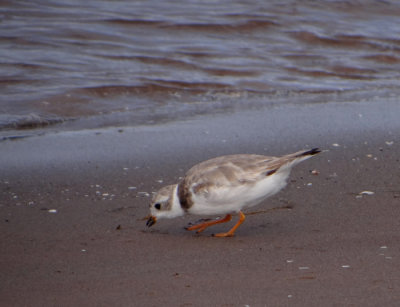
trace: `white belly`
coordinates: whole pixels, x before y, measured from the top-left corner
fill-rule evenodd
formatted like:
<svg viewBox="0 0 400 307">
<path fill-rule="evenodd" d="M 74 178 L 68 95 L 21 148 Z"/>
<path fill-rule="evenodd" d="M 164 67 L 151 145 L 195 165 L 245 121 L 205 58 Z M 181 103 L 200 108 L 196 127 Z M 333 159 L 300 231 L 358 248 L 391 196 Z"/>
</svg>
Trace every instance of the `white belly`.
<svg viewBox="0 0 400 307">
<path fill-rule="evenodd" d="M 210 190 L 208 194 L 198 196 L 194 195 L 193 196 L 194 205 L 189 209 L 189 213 L 193 214 L 204 215 L 224 214 L 236 212 L 257 205 L 265 199 L 275 194 L 286 186 L 286 180 L 290 172 L 279 172 L 256 183 L 250 184 L 246 183 L 240 186 L 232 188 L 226 188 L 222 187 L 212 190 Z"/>
</svg>

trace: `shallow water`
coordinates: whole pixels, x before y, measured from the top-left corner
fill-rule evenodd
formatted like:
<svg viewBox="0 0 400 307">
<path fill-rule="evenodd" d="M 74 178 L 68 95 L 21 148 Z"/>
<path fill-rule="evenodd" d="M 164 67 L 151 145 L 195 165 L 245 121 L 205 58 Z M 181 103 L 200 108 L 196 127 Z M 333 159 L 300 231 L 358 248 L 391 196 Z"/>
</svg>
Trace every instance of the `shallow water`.
<svg viewBox="0 0 400 307">
<path fill-rule="evenodd" d="M 181 119 L 201 114 L 224 112 L 286 104 L 328 103 L 334 101 L 359 101 L 399 96 L 400 58 L 400 3 L 396 1 L 283 1 L 190 1 L 89 1 L 84 4 L 79 0 L 31 1 L 3 1 L 0 7 L 0 84 L 0 133 L 9 135 L 21 130 L 37 131 L 46 127 L 61 130 L 114 126 L 149 124 Z"/>
</svg>

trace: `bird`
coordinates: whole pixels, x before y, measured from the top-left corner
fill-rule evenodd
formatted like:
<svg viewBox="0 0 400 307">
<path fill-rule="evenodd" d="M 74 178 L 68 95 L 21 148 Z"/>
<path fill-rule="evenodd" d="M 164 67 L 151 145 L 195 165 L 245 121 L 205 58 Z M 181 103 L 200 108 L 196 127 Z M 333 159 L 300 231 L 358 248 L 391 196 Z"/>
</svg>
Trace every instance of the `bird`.
<svg viewBox="0 0 400 307">
<path fill-rule="evenodd" d="M 232 214 L 238 214 L 240 220 L 228 231 L 212 235 L 218 237 L 232 237 L 237 229 L 245 220 L 244 209 L 257 205 L 267 198 L 277 193 L 287 185 L 287 179 L 293 167 L 303 161 L 321 152 L 318 147 L 310 150 L 303 150 L 278 157 L 253 154 L 238 154 L 221 156 L 204 161 L 190 168 L 182 179 L 176 184 L 165 186 L 153 195 L 150 205 L 150 215 L 146 218 L 148 227 L 152 226 L 159 220 L 165 218 L 175 218 L 186 214 L 201 215 L 225 215 L 225 217 L 214 220 L 204 221 L 185 228 L 190 231 L 196 230 L 197 234 L 214 225 L 229 222 L 232 218 Z"/>
</svg>

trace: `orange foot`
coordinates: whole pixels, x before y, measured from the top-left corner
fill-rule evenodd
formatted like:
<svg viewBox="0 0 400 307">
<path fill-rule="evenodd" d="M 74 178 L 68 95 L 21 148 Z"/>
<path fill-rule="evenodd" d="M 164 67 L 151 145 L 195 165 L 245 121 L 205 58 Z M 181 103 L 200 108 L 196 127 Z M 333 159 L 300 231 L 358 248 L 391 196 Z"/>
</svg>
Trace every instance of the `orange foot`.
<svg viewBox="0 0 400 307">
<path fill-rule="evenodd" d="M 191 226 L 186 228 L 186 230 L 192 231 L 193 230 L 197 230 L 196 233 L 199 233 L 203 231 L 207 228 L 214 225 L 221 223 L 224 223 L 230 221 L 232 217 L 229 213 L 224 218 L 212 221 L 210 221 Z M 213 234 L 213 236 L 218 237 L 230 237 L 234 236 L 234 233 L 238 227 L 242 224 L 245 219 L 245 215 L 240 211 L 239 212 L 239 220 L 228 232 L 222 233 Z"/>
<path fill-rule="evenodd" d="M 214 237 L 233 237 L 234 235 L 234 233 L 238 227 L 242 224 L 245 219 L 245 215 L 240 211 L 239 212 L 239 221 L 227 232 L 223 233 L 213 234 Z"/>
<path fill-rule="evenodd" d="M 230 214 L 227 214 L 224 218 L 212 221 L 209 221 L 198 224 L 188 227 L 186 227 L 186 230 L 190 231 L 195 230 L 197 230 L 196 233 L 199 233 L 203 231 L 207 228 L 214 225 L 221 223 L 224 223 L 230 221 L 232 217 Z"/>
</svg>

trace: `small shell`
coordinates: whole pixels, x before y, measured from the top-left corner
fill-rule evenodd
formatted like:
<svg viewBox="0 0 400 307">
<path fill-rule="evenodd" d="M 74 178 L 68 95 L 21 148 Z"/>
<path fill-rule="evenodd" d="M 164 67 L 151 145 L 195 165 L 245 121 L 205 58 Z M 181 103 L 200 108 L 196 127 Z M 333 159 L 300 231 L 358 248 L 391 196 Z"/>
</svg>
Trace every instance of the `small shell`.
<svg viewBox="0 0 400 307">
<path fill-rule="evenodd" d="M 376 193 L 372 191 L 363 191 L 358 194 L 360 195 L 373 195 Z"/>
<path fill-rule="evenodd" d="M 311 171 L 311 174 L 316 176 L 320 174 L 321 173 L 317 170 L 315 169 Z"/>
<path fill-rule="evenodd" d="M 147 192 L 138 192 L 137 195 L 139 197 L 148 197 L 151 195 Z"/>
</svg>

